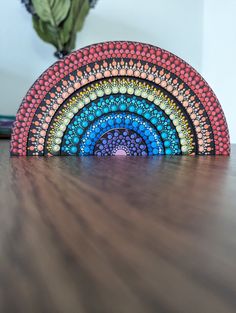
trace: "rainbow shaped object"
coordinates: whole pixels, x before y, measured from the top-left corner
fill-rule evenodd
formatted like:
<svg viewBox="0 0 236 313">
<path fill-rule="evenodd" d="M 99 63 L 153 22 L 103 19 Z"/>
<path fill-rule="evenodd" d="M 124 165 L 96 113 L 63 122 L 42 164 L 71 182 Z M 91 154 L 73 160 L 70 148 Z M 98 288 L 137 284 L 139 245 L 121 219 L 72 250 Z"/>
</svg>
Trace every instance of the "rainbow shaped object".
<svg viewBox="0 0 236 313">
<path fill-rule="evenodd" d="M 30 89 L 24 99 L 19 109 L 14 126 L 11 143 L 11 156 L 74 155 L 82 156 L 89 155 L 103 156 L 118 155 L 144 156 L 155 155 L 229 155 L 230 147 L 228 129 L 222 109 L 214 93 L 205 81 L 192 67 L 176 56 L 162 49 L 146 44 L 131 42 L 106 42 L 89 46 L 72 53 L 64 59 L 55 63 L 43 73 Z"/>
</svg>

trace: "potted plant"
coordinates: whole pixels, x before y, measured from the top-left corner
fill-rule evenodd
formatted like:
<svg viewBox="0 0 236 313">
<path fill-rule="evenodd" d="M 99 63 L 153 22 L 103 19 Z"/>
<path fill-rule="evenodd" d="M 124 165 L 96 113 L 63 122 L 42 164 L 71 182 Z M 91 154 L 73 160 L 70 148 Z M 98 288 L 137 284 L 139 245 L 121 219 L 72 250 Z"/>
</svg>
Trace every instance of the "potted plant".
<svg viewBox="0 0 236 313">
<path fill-rule="evenodd" d="M 75 48 L 76 34 L 82 29 L 84 21 L 90 9 L 94 7 L 97 1 L 98 0 L 20 0 L 25 6 L 28 12 L 32 13 L 32 18 L 33 26 L 39 37 L 44 41 L 53 45 L 56 49 L 55 56 L 58 58 L 62 58 L 69 53 Z"/>
</svg>

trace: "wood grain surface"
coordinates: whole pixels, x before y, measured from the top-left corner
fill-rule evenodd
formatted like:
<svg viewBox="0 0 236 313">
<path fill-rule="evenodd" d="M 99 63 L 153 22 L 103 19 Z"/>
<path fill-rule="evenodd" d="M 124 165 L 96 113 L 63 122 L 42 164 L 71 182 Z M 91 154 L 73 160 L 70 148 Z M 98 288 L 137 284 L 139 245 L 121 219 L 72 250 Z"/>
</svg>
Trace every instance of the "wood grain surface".
<svg viewBox="0 0 236 313">
<path fill-rule="evenodd" d="M 136 313 L 236 313 L 236 148 L 230 157 L 121 157 L 99 158 L 94 157 L 10 158 L 8 151 L 10 142 L 1 140 L 0 148 L 0 313 L 7 313 Z"/>
</svg>

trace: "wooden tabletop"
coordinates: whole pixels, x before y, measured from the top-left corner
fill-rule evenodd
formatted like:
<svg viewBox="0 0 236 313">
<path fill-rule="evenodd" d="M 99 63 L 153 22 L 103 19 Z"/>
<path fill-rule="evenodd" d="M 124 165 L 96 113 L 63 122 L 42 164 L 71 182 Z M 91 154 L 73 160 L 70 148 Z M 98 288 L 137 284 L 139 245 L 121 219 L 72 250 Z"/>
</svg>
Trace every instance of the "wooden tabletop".
<svg viewBox="0 0 236 313">
<path fill-rule="evenodd" d="M 170 313 L 236 313 L 236 146 L 231 157 L 121 157 L 99 158 L 94 157 L 10 158 L 8 151 L 10 142 L 1 140 L 0 148 L 0 312 L 7 313 Z"/>
</svg>

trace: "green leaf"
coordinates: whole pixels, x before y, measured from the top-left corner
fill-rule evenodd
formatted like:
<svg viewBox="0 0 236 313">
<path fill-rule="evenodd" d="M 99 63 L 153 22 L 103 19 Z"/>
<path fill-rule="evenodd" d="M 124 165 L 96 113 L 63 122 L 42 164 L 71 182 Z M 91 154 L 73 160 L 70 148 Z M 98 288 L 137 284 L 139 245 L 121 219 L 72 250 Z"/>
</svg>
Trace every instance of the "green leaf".
<svg viewBox="0 0 236 313">
<path fill-rule="evenodd" d="M 81 7 L 79 12 L 76 18 L 75 29 L 78 33 L 79 30 L 80 32 L 82 28 L 86 17 L 88 13 L 90 8 L 89 3 L 87 0 L 84 0 Z"/>
<path fill-rule="evenodd" d="M 32 0 L 33 5 L 36 13 L 42 21 L 47 22 L 48 22 L 53 26 L 58 26 L 67 16 L 70 9 L 71 4 L 71 0 Z M 73 3 L 74 0 L 72 0 Z"/>
<path fill-rule="evenodd" d="M 69 41 L 70 37 L 71 34 L 67 31 L 64 30 L 64 28 L 60 28 L 59 32 L 60 40 L 63 45 L 67 43 Z"/>
<path fill-rule="evenodd" d="M 64 31 L 64 33 L 70 35 L 71 31 L 72 32 L 74 21 L 75 23 L 75 17 L 77 13 L 79 10 L 81 0 L 72 0 L 72 2 L 70 10 L 68 15 L 66 19 L 63 23 L 62 27 Z M 69 36 L 68 39 L 69 41 Z"/>
<path fill-rule="evenodd" d="M 32 0 L 37 16 L 33 17 L 33 21 L 34 27 L 41 39 L 47 42 L 52 44 L 56 47 L 59 52 L 64 50 L 69 52 L 75 48 L 76 37 L 76 33 L 82 29 L 84 21 L 89 11 L 89 0 Z"/>
<path fill-rule="evenodd" d="M 70 51 L 75 48 L 76 35 L 77 31 L 79 31 L 82 29 L 84 21 L 89 11 L 90 6 L 89 5 L 89 1 L 87 0 L 72 0 L 72 2 L 70 10 L 68 15 L 62 26 L 64 38 L 67 39 L 66 49 Z"/>
<path fill-rule="evenodd" d="M 44 22 L 38 18 L 33 16 L 32 21 L 33 19 L 33 24 L 34 28 L 41 39 L 46 42 L 53 44 L 56 48 L 58 48 L 57 37 L 57 31 L 51 24 Z"/>
<path fill-rule="evenodd" d="M 76 37 L 76 32 L 72 32 L 74 33 L 71 33 L 70 39 L 66 46 L 66 49 L 69 51 L 73 51 L 71 50 L 75 49 Z"/>
</svg>

